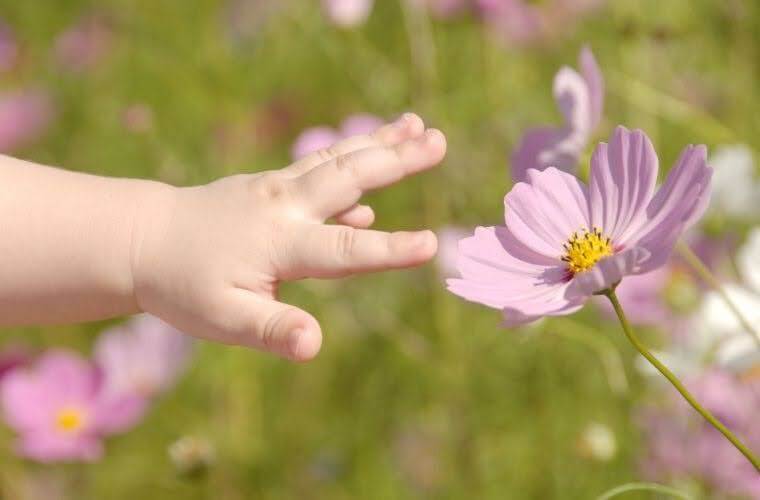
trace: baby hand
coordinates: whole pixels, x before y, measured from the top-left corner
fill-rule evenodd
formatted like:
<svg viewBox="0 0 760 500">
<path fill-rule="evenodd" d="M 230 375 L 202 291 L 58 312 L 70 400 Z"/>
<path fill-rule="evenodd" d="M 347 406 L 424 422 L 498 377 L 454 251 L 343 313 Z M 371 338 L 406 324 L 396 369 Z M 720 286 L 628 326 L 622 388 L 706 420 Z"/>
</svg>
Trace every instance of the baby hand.
<svg viewBox="0 0 760 500">
<path fill-rule="evenodd" d="M 281 170 L 232 176 L 201 187 L 166 188 L 148 205 L 135 227 L 132 261 L 135 296 L 140 307 L 192 335 L 221 342 L 249 346 L 300 361 L 312 359 L 321 347 L 321 329 L 316 319 L 304 310 L 276 301 L 279 281 L 306 278 L 334 278 L 360 273 L 411 267 L 424 263 L 434 256 L 437 245 L 434 233 L 427 231 L 390 233 L 365 229 L 375 220 L 372 208 L 357 203 L 365 192 L 381 188 L 436 165 L 445 155 L 446 143 L 441 131 L 425 128 L 421 118 L 408 113 L 394 123 L 385 126 L 370 135 L 353 137 L 310 155 Z M 338 224 L 324 223 L 332 217 Z"/>
</svg>

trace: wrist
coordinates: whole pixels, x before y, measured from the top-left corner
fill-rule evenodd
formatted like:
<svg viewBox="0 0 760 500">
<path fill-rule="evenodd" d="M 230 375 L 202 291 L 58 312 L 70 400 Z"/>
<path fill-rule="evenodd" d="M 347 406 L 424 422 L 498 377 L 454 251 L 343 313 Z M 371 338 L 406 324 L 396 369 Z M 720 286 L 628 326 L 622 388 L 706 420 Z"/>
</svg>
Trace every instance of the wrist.
<svg viewBox="0 0 760 500">
<path fill-rule="evenodd" d="M 148 312 L 150 299 L 159 277 L 158 270 L 161 262 L 160 249 L 164 247 L 168 229 L 176 204 L 176 200 L 179 188 L 164 183 L 153 181 L 141 181 L 140 192 L 135 198 L 129 248 L 129 268 L 131 287 L 131 292 L 136 308 L 142 312 Z"/>
</svg>

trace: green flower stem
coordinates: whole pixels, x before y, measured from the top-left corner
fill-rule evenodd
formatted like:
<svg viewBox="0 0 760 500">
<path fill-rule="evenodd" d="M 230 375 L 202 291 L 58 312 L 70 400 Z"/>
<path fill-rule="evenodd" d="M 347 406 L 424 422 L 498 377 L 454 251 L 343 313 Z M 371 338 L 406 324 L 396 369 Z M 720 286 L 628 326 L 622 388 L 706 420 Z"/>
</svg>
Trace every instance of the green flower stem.
<svg viewBox="0 0 760 500">
<path fill-rule="evenodd" d="M 645 483 L 637 482 L 635 483 L 627 483 L 616 487 L 599 496 L 596 500 L 607 500 L 625 493 L 635 491 L 648 491 L 666 494 L 674 497 L 681 498 L 685 500 L 693 500 L 693 497 L 685 493 L 669 487 L 654 483 Z"/>
<path fill-rule="evenodd" d="M 673 373 L 648 351 L 635 334 L 628 321 L 613 288 L 600 292 L 610 300 L 619 320 L 624 332 L 636 349 L 674 386 L 687 402 L 713 426 L 719 431 L 748 459 L 758 472 L 760 472 L 760 462 L 746 446 L 727 428 L 708 411 L 700 405 L 693 396 Z"/>
<path fill-rule="evenodd" d="M 724 288 L 719 281 L 694 252 L 683 242 L 677 243 L 677 249 L 680 254 L 705 282 L 709 284 L 718 294 L 737 319 L 746 332 L 752 335 L 758 346 L 760 346 L 760 333 L 753 326 L 736 305 L 726 292 Z"/>
</svg>

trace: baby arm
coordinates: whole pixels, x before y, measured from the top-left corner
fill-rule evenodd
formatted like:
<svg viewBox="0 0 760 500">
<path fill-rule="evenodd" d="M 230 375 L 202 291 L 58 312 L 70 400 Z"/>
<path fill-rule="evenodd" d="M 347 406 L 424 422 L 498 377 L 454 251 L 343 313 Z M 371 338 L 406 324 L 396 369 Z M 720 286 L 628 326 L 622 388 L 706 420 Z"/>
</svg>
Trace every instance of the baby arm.
<svg viewBox="0 0 760 500">
<path fill-rule="evenodd" d="M 445 139 L 438 130 L 426 130 L 419 117 L 409 114 L 369 135 L 353 137 L 313 154 L 281 170 L 223 178 L 205 186 L 178 188 L 150 181 L 102 178 L 44 167 L 0 156 L 0 227 L 2 231 L 0 269 L 0 322 L 7 324 L 83 321 L 142 311 L 153 313 L 185 332 L 203 338 L 270 351 L 297 361 L 314 358 L 321 345 L 321 331 L 317 320 L 304 310 L 276 301 L 279 281 L 306 278 L 334 278 L 356 273 L 411 267 L 428 261 L 436 252 L 436 240 L 430 231 L 385 233 L 366 229 L 375 219 L 371 208 L 357 203 L 365 191 L 381 188 L 437 164 L 445 153 Z M 333 218 L 338 224 L 324 224 Z"/>
</svg>

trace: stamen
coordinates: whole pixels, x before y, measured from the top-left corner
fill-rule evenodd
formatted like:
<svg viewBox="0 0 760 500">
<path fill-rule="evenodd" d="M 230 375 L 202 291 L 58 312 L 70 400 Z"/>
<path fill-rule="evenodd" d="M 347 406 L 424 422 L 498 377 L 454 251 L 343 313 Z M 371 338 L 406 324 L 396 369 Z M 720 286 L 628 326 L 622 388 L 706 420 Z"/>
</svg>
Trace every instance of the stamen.
<svg viewBox="0 0 760 500">
<path fill-rule="evenodd" d="M 63 432 L 74 432 L 84 425 L 85 416 L 83 412 L 76 408 L 63 408 L 56 415 L 55 425 L 57 429 Z"/>
<path fill-rule="evenodd" d="M 602 232 L 598 227 L 594 226 L 590 232 L 586 229 L 574 232 L 563 246 L 566 252 L 560 259 L 568 264 L 568 270 L 573 274 L 584 272 L 590 269 L 600 260 L 605 257 L 613 254 L 613 249 L 610 238 L 604 236 Z"/>
</svg>

